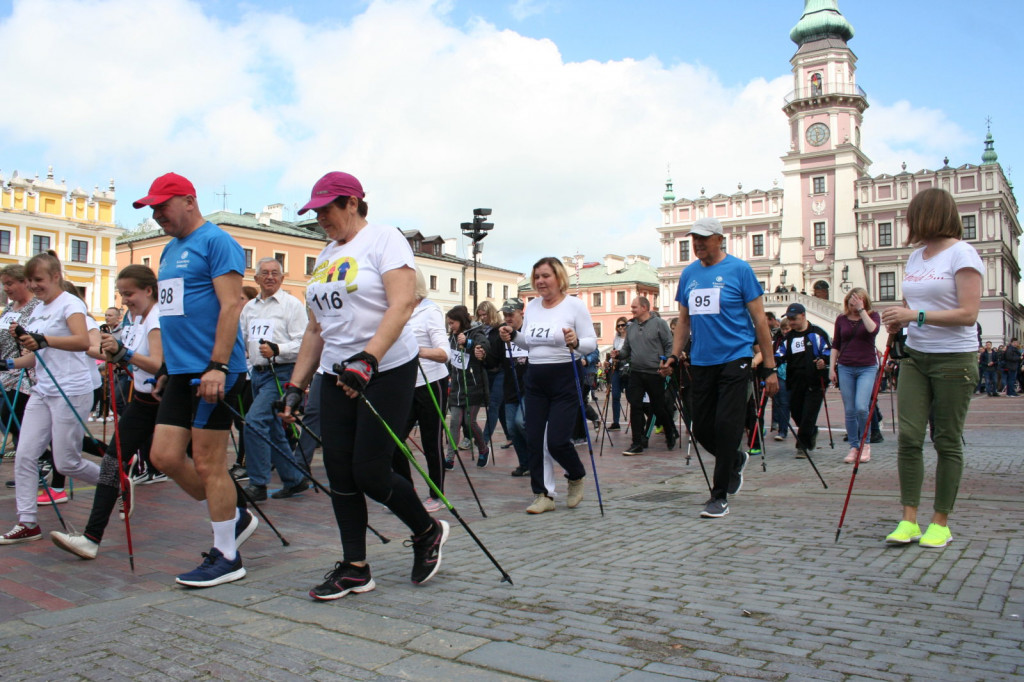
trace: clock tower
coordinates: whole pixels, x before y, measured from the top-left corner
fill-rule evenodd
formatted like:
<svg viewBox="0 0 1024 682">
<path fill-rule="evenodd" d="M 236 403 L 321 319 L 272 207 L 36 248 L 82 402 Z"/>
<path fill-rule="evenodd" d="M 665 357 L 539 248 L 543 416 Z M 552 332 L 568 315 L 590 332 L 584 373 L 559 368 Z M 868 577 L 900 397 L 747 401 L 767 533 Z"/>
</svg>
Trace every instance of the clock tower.
<svg viewBox="0 0 1024 682">
<path fill-rule="evenodd" d="M 854 184 L 857 179 L 867 175 L 870 162 L 861 149 L 861 122 L 868 104 L 865 92 L 855 82 L 856 57 L 847 44 L 854 34 L 853 28 L 838 9 L 837 0 L 805 0 L 804 13 L 789 35 L 798 48 L 791 60 L 794 86 L 783 107 L 790 124 L 790 149 L 783 158 L 784 206 L 779 265 L 790 273 L 790 279 L 799 289 L 820 297 L 841 302 L 846 288 L 865 285 L 864 272 L 858 253 Z"/>
</svg>

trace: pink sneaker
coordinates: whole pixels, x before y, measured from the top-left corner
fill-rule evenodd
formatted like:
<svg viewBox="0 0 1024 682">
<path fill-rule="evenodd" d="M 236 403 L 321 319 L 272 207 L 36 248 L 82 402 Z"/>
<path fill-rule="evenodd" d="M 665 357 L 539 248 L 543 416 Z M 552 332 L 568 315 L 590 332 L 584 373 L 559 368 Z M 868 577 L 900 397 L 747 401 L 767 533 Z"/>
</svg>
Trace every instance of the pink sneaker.
<svg viewBox="0 0 1024 682">
<path fill-rule="evenodd" d="M 857 448 L 851 448 L 848 454 L 844 459 L 844 463 L 855 463 L 857 456 Z"/>
<path fill-rule="evenodd" d="M 871 457 L 871 453 L 870 444 L 865 443 L 863 446 L 861 456 L 861 463 L 870 461 Z"/>
<path fill-rule="evenodd" d="M 45 489 L 39 493 L 37 500 L 37 505 L 63 504 L 68 502 L 69 498 L 65 490 L 61 490 L 59 491 L 51 489 L 48 494 Z M 50 496 L 52 494 L 52 502 Z"/>
</svg>

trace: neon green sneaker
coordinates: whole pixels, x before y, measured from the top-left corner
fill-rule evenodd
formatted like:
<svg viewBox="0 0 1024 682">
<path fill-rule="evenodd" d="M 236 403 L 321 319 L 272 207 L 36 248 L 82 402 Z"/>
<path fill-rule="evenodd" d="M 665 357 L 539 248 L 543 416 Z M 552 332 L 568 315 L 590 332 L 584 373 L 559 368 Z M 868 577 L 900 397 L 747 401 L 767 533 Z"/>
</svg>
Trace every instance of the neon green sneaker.
<svg viewBox="0 0 1024 682">
<path fill-rule="evenodd" d="M 895 530 L 886 537 L 886 543 L 891 545 L 904 544 L 908 544 L 923 537 L 918 524 L 907 521 L 901 521 Z"/>
<path fill-rule="evenodd" d="M 946 546 L 953 539 L 950 530 L 946 527 L 931 522 L 928 527 L 924 535 L 920 538 L 919 543 L 920 547 L 935 548 L 941 548 Z"/>
</svg>

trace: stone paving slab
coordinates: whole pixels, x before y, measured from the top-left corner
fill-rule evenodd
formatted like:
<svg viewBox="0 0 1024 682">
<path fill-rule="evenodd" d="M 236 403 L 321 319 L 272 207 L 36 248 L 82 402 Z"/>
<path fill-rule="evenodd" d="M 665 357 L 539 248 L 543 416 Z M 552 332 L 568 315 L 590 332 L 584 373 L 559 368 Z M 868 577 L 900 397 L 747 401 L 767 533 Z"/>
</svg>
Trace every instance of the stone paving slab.
<svg viewBox="0 0 1024 682">
<path fill-rule="evenodd" d="M 325 496 L 311 493 L 262 505 L 291 544 L 285 548 L 264 524 L 242 550 L 249 575 L 241 582 L 200 591 L 175 587 L 172 575 L 195 565 L 210 536 L 204 510 L 170 484 L 141 487 L 133 528 L 137 572 L 129 572 L 122 526 L 113 522 L 97 561 L 83 562 L 44 542 L 0 548 L 0 673 L 5 680 L 78 679 L 222 679 L 489 680 L 518 679 L 656 682 L 667 680 L 1015 680 L 1024 676 L 1024 575 L 1024 454 L 1014 445 L 1024 440 L 1016 401 L 978 399 L 971 406 L 963 484 L 952 526 L 955 541 L 944 550 L 885 546 L 882 539 L 898 518 L 894 436 L 873 447 L 872 461 L 861 466 L 840 541 L 834 534 L 851 473 L 838 432 L 835 450 L 820 448 L 813 456 L 829 488 L 823 488 L 807 462 L 792 458 L 792 443 L 768 443 L 765 472 L 758 457 L 750 460 L 745 486 L 725 519 L 703 520 L 696 517 L 707 494 L 696 457 L 656 446 L 637 459 L 617 454 L 629 437 L 620 432 L 597 458 L 607 514 L 600 516 L 591 486 L 583 505 L 533 517 L 522 513 L 530 498 L 527 481 L 508 477 L 514 458 L 497 448 L 498 465 L 469 471 L 489 515 L 482 518 L 461 475 L 447 481 L 452 501 L 516 582 L 508 586 L 454 519 L 441 573 L 425 587 L 410 585 L 411 550 L 397 541 L 407 535 L 398 520 L 374 504 L 369 521 L 393 542 L 367 541 L 377 590 L 321 605 L 305 595 L 339 557 L 338 537 Z M 92 491 L 81 488 L 61 513 L 79 528 L 85 525 Z M 13 491 L 0 490 L 0 509 L 13 509 Z M 56 526 L 50 511 L 41 511 L 45 531 Z M 923 511 L 935 481 L 928 474 Z M 842 413 L 833 398 L 832 417 Z"/>
</svg>

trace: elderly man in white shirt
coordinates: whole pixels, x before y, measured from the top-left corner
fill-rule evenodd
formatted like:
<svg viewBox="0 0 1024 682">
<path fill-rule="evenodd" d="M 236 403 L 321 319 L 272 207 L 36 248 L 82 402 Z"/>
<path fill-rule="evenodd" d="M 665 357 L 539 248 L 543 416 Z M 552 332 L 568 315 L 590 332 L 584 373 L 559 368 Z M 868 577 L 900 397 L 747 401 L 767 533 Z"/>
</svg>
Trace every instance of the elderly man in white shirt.
<svg viewBox="0 0 1024 682">
<path fill-rule="evenodd" d="M 246 304 L 240 316 L 240 323 L 250 366 L 253 402 L 246 416 L 247 427 L 245 431 L 246 465 L 250 483 L 245 492 L 256 501 L 266 500 L 272 463 L 284 486 L 271 495 L 276 499 L 291 497 L 307 489 L 309 484 L 302 472 L 296 468 L 289 456 L 291 451 L 280 420 L 276 416 L 273 404 L 280 397 L 280 386 L 290 378 L 308 320 L 304 304 L 298 299 L 282 289 L 283 275 L 281 264 L 275 258 L 263 258 L 257 262 L 255 280 L 260 290 L 260 294 Z"/>
</svg>

